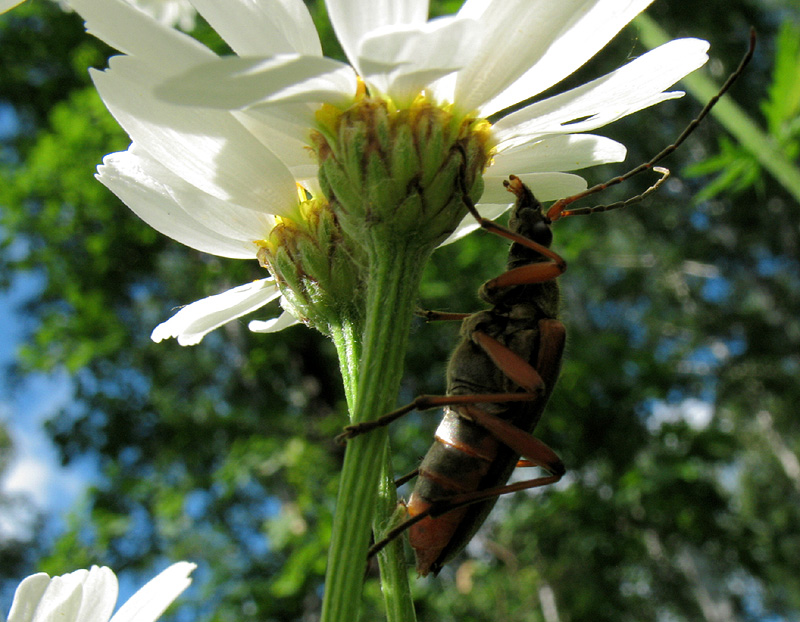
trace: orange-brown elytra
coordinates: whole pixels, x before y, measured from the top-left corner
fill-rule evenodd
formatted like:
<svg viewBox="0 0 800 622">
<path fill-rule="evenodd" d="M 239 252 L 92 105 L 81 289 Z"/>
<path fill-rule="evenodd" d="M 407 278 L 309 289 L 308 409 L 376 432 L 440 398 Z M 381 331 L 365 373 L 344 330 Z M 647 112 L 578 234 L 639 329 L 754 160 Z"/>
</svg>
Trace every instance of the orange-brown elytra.
<svg viewBox="0 0 800 622">
<path fill-rule="evenodd" d="M 565 339 L 565 327 L 557 318 L 559 297 L 557 279 L 566 269 L 566 262 L 550 248 L 552 238 L 551 223 L 561 218 L 617 209 L 641 200 L 661 185 L 670 172 L 655 165 L 675 150 L 690 134 L 742 72 L 754 52 L 755 36 L 751 31 L 750 46 L 744 58 L 719 91 L 674 142 L 649 161 L 613 179 L 556 202 L 546 211 L 528 188 L 514 175 L 504 185 L 517 197 L 507 228 L 481 217 L 464 191 L 465 204 L 483 228 L 512 241 L 506 272 L 482 285 L 479 296 L 492 307 L 472 314 L 423 312 L 428 320 L 462 320 L 461 339 L 452 356 L 447 371 L 447 395 L 439 396 L 422 395 L 411 403 L 373 421 L 346 428 L 340 438 L 346 439 L 389 423 L 411 411 L 444 407 L 444 418 L 437 429 L 434 442 L 417 470 L 403 481 L 417 474 L 416 485 L 406 506 L 409 518 L 386 533 L 370 550 L 371 556 L 407 529 L 420 576 L 435 573 L 470 541 L 501 494 L 542 486 L 559 481 L 566 469 L 554 451 L 532 435 L 558 379 Z M 572 203 L 651 168 L 661 175 L 654 185 L 631 199 L 608 205 L 567 209 Z M 549 474 L 508 485 L 507 481 L 516 466 L 538 466 Z"/>
</svg>

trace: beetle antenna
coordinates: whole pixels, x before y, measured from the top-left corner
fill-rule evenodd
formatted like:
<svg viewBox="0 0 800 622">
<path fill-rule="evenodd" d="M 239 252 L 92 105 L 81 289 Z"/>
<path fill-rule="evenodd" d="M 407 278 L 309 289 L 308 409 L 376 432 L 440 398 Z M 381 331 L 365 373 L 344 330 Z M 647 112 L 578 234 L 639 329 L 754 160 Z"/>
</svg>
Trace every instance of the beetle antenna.
<svg viewBox="0 0 800 622">
<path fill-rule="evenodd" d="M 668 172 L 664 173 L 667 169 L 654 166 L 659 162 L 676 150 L 694 131 L 720 99 L 730 88 L 743 72 L 753 56 L 756 42 L 755 28 L 751 28 L 748 49 L 736 69 L 731 73 L 715 96 L 711 98 L 698 115 L 686 127 L 674 142 L 666 147 L 649 161 L 641 164 L 621 175 L 591 187 L 580 193 L 556 201 L 548 210 L 548 217 L 552 222 L 563 217 L 591 214 L 621 208 L 642 200 L 660 186 L 666 179 Z M 658 171 L 662 176 L 655 184 L 642 193 L 625 201 L 607 205 L 569 210 L 566 209 L 569 205 L 578 200 L 602 191 L 611 186 L 621 183 L 642 172 L 651 169 Z"/>
</svg>

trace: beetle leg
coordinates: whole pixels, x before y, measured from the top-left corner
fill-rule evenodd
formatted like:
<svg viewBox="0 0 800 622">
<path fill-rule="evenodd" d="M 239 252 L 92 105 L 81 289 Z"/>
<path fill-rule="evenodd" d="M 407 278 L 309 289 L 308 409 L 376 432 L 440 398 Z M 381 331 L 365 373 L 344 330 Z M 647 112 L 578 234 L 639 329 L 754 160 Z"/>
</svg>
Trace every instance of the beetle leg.
<svg viewBox="0 0 800 622">
<path fill-rule="evenodd" d="M 538 326 L 540 335 L 536 368 L 531 364 L 494 338 L 481 331 L 477 330 L 472 333 L 472 339 L 483 349 L 493 362 L 507 377 L 530 393 L 539 395 L 544 389 L 551 390 L 557 379 L 566 337 L 565 327 L 560 321 L 552 319 L 539 320 Z M 485 403 L 477 400 L 470 403 Z"/>
<path fill-rule="evenodd" d="M 394 482 L 395 487 L 398 488 L 418 475 L 419 471 L 419 468 L 416 469 L 397 479 Z"/>
<path fill-rule="evenodd" d="M 552 474 L 550 475 L 496 487 L 450 496 L 446 498 L 432 501 L 430 506 L 423 511 L 411 517 L 384 534 L 383 538 L 373 544 L 368 553 L 368 557 L 372 557 L 389 543 L 415 524 L 428 517 L 437 517 L 464 506 L 495 498 L 501 495 L 551 484 L 560 480 L 566 470 L 559 457 L 544 443 L 532 435 L 493 415 L 474 409 L 480 415 L 469 414 L 503 443 L 507 445 L 526 458 L 525 465 L 542 467 Z"/>
<path fill-rule="evenodd" d="M 500 403 L 536 400 L 537 395 L 529 393 L 498 393 L 496 394 L 464 395 L 447 395 L 443 396 L 425 395 L 419 396 L 412 402 L 374 420 L 346 426 L 341 434 L 336 437 L 336 442 L 342 442 L 359 435 L 387 425 L 414 410 L 426 410 L 438 407 L 480 403 Z"/>
<path fill-rule="evenodd" d="M 526 393 L 506 393 L 438 396 L 430 395 L 419 396 L 412 402 L 374 420 L 357 424 L 346 426 L 341 434 L 336 437 L 337 442 L 342 442 L 359 435 L 389 424 L 414 410 L 426 410 L 438 407 L 490 403 L 501 403 L 536 400 L 543 389 L 551 390 L 558 374 L 558 367 L 564 345 L 565 331 L 563 324 L 557 320 L 540 320 L 539 325 L 540 339 L 537 369 L 495 339 L 479 331 L 472 333 L 477 343 L 481 347 L 504 374 L 521 387 L 527 389 Z"/>
<path fill-rule="evenodd" d="M 445 312 L 418 308 L 415 311 L 415 315 L 424 318 L 427 322 L 438 321 L 462 321 L 472 315 L 472 313 Z"/>
<path fill-rule="evenodd" d="M 526 459 L 526 466 L 535 466 L 545 469 L 550 475 L 485 489 L 472 491 L 432 500 L 430 506 L 422 512 L 431 517 L 436 517 L 463 506 L 488 500 L 501 495 L 551 484 L 559 481 L 566 471 L 562 461 L 554 451 L 539 439 L 505 420 L 474 406 L 464 408 L 462 412 L 489 432 L 498 440 Z"/>
<path fill-rule="evenodd" d="M 565 468 L 559 457 L 544 443 L 534 436 L 507 421 L 478 408 L 466 407 L 464 414 L 489 432 L 500 441 L 528 460 L 531 466 L 538 466 L 559 477 L 565 472 Z M 488 491 L 476 491 L 479 493 Z"/>
<path fill-rule="evenodd" d="M 502 495 L 552 484 L 558 482 L 563 475 L 563 471 L 561 474 L 550 475 L 496 487 L 453 496 L 437 501 L 433 501 L 431 505 L 425 512 L 429 516 L 434 518 L 458 508 L 475 503 L 492 499 Z"/>
<path fill-rule="evenodd" d="M 482 348 L 496 366 L 511 380 L 527 392 L 536 396 L 541 395 L 545 389 L 545 384 L 537 370 L 523 358 L 494 338 L 481 331 L 475 330 L 471 336 L 476 344 Z"/>
</svg>

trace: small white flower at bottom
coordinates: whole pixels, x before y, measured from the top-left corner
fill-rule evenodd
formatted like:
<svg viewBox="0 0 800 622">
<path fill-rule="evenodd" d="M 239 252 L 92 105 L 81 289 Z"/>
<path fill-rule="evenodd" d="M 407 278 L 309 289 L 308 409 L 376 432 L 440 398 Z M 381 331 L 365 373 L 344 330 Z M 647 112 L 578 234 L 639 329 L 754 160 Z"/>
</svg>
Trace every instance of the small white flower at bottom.
<svg viewBox="0 0 800 622">
<path fill-rule="evenodd" d="M 179 562 L 172 565 L 155 577 L 139 590 L 111 617 L 118 595 L 118 581 L 111 568 L 94 566 L 89 570 L 84 569 L 51 578 L 45 573 L 38 573 L 25 578 L 17 588 L 7 622 L 43 622 L 53 620 L 61 622 L 154 622 L 166 609 L 192 582 L 188 576 L 196 567 L 195 563 Z"/>
</svg>

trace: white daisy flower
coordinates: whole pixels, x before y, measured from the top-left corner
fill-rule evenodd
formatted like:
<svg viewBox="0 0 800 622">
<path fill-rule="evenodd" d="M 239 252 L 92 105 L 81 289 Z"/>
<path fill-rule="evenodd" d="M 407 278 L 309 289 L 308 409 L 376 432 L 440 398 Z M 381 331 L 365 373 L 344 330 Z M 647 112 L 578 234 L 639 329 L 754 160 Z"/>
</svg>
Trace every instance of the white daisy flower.
<svg viewBox="0 0 800 622">
<path fill-rule="evenodd" d="M 319 127 L 319 112 L 324 105 L 346 108 L 365 92 L 391 103 L 393 111 L 405 109 L 422 99 L 463 118 L 483 119 L 544 91 L 577 70 L 652 1 L 642 0 L 467 0 L 457 14 L 428 21 L 428 0 L 326 0 L 327 10 L 350 65 L 323 57 L 319 38 L 303 0 L 190 0 L 199 13 L 229 45 L 236 55 L 219 57 L 190 37 L 149 19 L 120 0 L 71 0 L 72 7 L 86 19 L 87 30 L 125 54 L 111 59 L 108 70 L 92 74 L 104 102 L 134 141 L 129 151 L 108 155 L 97 176 L 144 220 L 163 233 L 195 249 L 227 257 L 253 258 L 278 217 L 297 214 L 297 184 L 318 197 L 320 190 L 318 163 L 309 157 L 312 132 Z M 607 138 L 587 133 L 629 114 L 684 93 L 664 90 L 707 61 L 707 42 L 681 38 L 645 54 L 612 73 L 574 89 L 521 108 L 492 125 L 483 179 L 485 190 L 477 208 L 489 218 L 502 213 L 511 203 L 502 183 L 513 172 L 544 202 L 584 190 L 586 181 L 569 171 L 625 159 L 625 146 Z M 154 331 L 153 338 L 178 337 L 180 344 L 196 343 L 212 329 L 278 297 L 274 281 L 266 280 L 194 303 Z M 292 321 L 285 315 L 275 322 L 251 322 L 251 329 L 278 330 Z M 475 227 L 467 219 L 450 238 L 455 239 Z"/>
<path fill-rule="evenodd" d="M 34 574 L 23 580 L 17 588 L 8 617 L 8 622 L 47 622 L 56 620 L 62 622 L 154 622 L 166 609 L 192 582 L 187 576 L 197 567 L 194 563 L 178 562 L 163 571 L 138 591 L 112 616 L 118 594 L 118 580 L 110 568 L 93 566 L 90 570 L 81 570 L 51 578 L 45 573 Z"/>
</svg>

